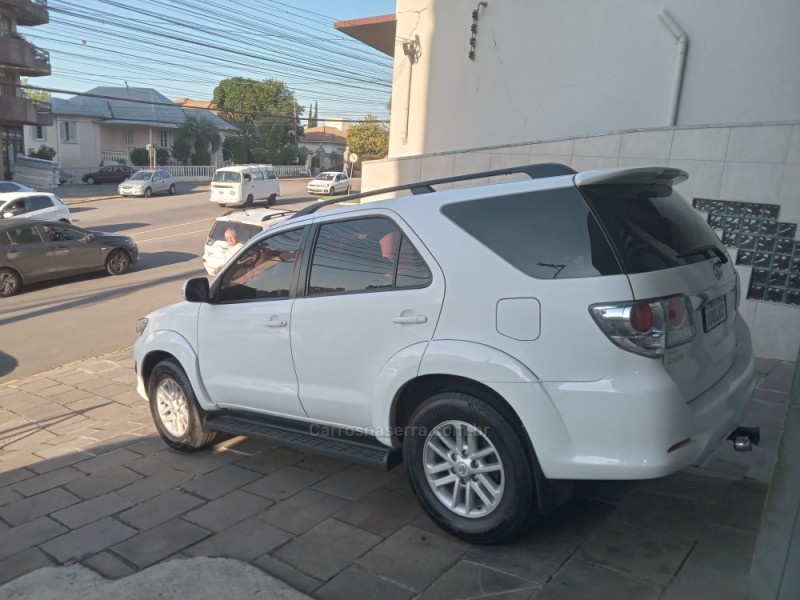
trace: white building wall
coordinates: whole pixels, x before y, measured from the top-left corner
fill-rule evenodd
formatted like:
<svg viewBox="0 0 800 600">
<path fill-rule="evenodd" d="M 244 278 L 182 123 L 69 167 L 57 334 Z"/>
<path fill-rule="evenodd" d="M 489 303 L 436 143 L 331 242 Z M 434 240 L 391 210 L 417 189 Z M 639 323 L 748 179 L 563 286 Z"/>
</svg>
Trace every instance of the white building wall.
<svg viewBox="0 0 800 600">
<path fill-rule="evenodd" d="M 527 0 L 523 2 L 491 2 L 479 12 L 474 61 L 468 58 L 473 5 L 457 0 L 397 0 L 397 28 L 389 157 L 395 157 L 567 136 L 582 136 L 614 130 L 669 126 L 670 104 L 677 59 L 677 41 L 658 16 L 665 8 L 688 36 L 688 51 L 677 119 L 677 126 L 795 121 L 800 119 L 800 71 L 795 64 L 800 52 L 800 36 L 795 32 L 800 21 L 800 3 L 795 0 L 661 0 L 558 0 Z M 419 36 L 418 59 L 413 67 L 409 97 L 409 63 L 400 43 Z"/>
</svg>

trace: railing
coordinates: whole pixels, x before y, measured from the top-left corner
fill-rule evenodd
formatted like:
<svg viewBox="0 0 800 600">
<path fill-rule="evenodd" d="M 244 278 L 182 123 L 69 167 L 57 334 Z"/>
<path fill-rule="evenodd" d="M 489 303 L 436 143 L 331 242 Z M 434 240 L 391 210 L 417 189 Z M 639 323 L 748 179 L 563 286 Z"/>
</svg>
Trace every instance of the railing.
<svg viewBox="0 0 800 600">
<path fill-rule="evenodd" d="M 275 165 L 274 168 L 279 178 L 283 178 L 304 176 L 308 176 L 308 173 L 304 164 L 302 165 Z"/>
<path fill-rule="evenodd" d="M 213 166 L 156 166 L 156 169 L 168 171 L 176 181 L 189 181 L 200 182 L 211 181 L 217 167 Z M 81 183 L 84 174 L 95 171 L 100 167 L 64 168 L 60 169 L 62 181 L 66 183 Z M 275 165 L 275 169 L 280 179 L 302 176 L 308 176 L 304 165 Z M 104 164 L 112 163 L 129 164 L 129 155 L 124 152 L 116 152 L 104 151 L 100 153 Z M 134 170 L 145 170 L 150 167 L 133 167 Z"/>
<path fill-rule="evenodd" d="M 130 161 L 130 154 L 126 152 L 119 152 L 101 151 L 101 159 L 103 162 L 103 164 L 109 163 L 128 164 Z"/>
</svg>

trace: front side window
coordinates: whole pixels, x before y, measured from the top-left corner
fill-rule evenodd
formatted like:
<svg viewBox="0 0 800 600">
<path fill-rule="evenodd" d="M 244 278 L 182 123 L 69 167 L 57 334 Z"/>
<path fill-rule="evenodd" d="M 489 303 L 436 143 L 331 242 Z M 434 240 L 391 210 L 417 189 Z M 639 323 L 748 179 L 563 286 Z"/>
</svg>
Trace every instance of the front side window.
<svg viewBox="0 0 800 600">
<path fill-rule="evenodd" d="M 229 171 L 216 171 L 213 177 L 212 181 L 217 182 L 230 182 L 241 183 L 241 175 L 239 172 Z"/>
<path fill-rule="evenodd" d="M 41 196 L 33 196 L 28 198 L 27 202 L 29 211 L 41 210 L 53 207 L 53 203 L 52 199 L 48 196 L 39 195 Z"/>
<path fill-rule="evenodd" d="M 132 175 L 129 179 L 132 181 L 150 181 L 153 175 L 153 172 L 147 171 L 138 171 Z"/>
<path fill-rule="evenodd" d="M 42 228 L 44 231 L 45 239 L 48 239 L 52 241 L 78 241 L 85 238 L 85 234 L 77 229 L 62 225 L 43 225 Z"/>
<path fill-rule="evenodd" d="M 365 292 L 424 286 L 429 284 L 432 278 L 430 270 L 411 243 L 394 223 L 388 219 L 379 216 L 324 224 L 320 228 L 312 255 L 307 295 Z"/>
<path fill-rule="evenodd" d="M 60 141 L 68 143 L 78 143 L 77 128 L 77 123 L 69 121 L 59 122 L 60 134 Z"/>
<path fill-rule="evenodd" d="M 252 245 L 236 258 L 234 263 L 223 274 L 218 300 L 222 302 L 263 299 L 284 299 L 289 297 L 293 273 L 303 229 L 301 228 L 272 236 Z"/>
<path fill-rule="evenodd" d="M 5 205 L 2 210 L 2 214 L 3 218 L 11 218 L 28 212 L 28 208 L 26 204 L 25 198 L 21 198 Z"/>
</svg>

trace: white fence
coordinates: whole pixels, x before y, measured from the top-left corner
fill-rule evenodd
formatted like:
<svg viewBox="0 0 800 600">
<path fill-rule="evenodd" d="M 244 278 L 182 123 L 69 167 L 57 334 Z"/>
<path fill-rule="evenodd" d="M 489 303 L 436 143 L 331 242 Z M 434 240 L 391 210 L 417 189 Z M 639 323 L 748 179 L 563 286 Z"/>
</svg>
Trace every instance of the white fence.
<svg viewBox="0 0 800 600">
<path fill-rule="evenodd" d="M 217 167 L 213 166 L 158 166 L 157 169 L 168 171 L 176 181 L 201 182 L 210 182 Z M 97 171 L 100 167 L 88 167 L 84 168 L 60 168 L 60 180 L 66 184 L 81 184 L 83 175 L 92 172 Z M 275 165 L 275 170 L 280 178 L 300 177 L 308 175 L 304 165 Z M 134 167 L 135 170 L 144 170 L 148 167 Z"/>
</svg>

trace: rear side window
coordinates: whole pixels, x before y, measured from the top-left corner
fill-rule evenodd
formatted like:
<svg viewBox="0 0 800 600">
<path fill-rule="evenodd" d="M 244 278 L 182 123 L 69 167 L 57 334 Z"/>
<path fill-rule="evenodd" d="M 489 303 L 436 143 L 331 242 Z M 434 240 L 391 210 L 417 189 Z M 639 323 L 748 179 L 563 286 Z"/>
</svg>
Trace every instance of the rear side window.
<svg viewBox="0 0 800 600">
<path fill-rule="evenodd" d="M 45 209 L 53 207 L 53 202 L 50 197 L 46 196 L 33 196 L 28 198 L 28 206 L 30 211 L 39 210 Z"/>
<path fill-rule="evenodd" d="M 652 185 L 619 184 L 590 186 L 583 188 L 583 192 L 604 226 L 628 273 L 642 273 L 663 270 L 703 261 L 725 252 L 724 246 L 714 232 L 697 212 L 678 194 L 673 191 L 670 186 Z"/>
<path fill-rule="evenodd" d="M 42 242 L 42 239 L 34 224 L 29 226 L 22 226 L 6 230 L 3 235 L 4 241 L 11 245 L 36 244 Z"/>
<path fill-rule="evenodd" d="M 564 188 L 474 200 L 446 205 L 441 209 L 444 215 L 503 259 L 527 275 L 541 279 L 576 278 L 621 274 L 621 269 L 605 237 L 583 198 L 575 188 Z"/>
</svg>

